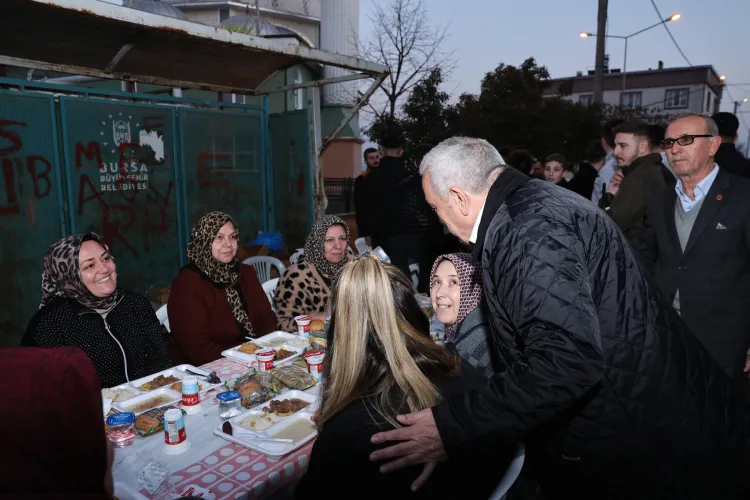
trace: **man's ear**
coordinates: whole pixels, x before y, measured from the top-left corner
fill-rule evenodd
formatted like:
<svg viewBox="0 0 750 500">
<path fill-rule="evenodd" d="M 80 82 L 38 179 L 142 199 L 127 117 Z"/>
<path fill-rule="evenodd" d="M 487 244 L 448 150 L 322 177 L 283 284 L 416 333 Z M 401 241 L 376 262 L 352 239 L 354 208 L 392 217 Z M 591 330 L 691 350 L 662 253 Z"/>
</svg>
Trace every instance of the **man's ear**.
<svg viewBox="0 0 750 500">
<path fill-rule="evenodd" d="M 449 191 L 449 196 L 453 196 L 456 203 L 457 209 L 460 214 L 464 216 L 468 216 L 470 212 L 470 199 L 467 192 L 459 186 L 452 186 Z"/>
</svg>

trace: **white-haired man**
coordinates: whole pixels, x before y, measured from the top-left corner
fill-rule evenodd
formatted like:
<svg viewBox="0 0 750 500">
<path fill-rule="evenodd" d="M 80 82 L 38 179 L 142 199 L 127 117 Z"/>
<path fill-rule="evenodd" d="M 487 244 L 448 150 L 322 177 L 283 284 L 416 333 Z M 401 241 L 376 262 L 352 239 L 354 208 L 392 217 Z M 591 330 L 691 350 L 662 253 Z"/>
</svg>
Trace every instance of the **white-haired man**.
<svg viewBox="0 0 750 500">
<path fill-rule="evenodd" d="M 424 194 L 448 229 L 463 241 L 474 243 L 474 257 L 481 262 L 493 346 L 507 364 L 507 370 L 491 379 L 484 390 L 444 400 L 438 406 L 399 418 L 404 427 L 372 436 L 374 445 L 396 440 L 404 442 L 371 453 L 372 461 L 400 457 L 380 468 L 385 472 L 426 462 L 414 486 L 421 486 L 437 463 L 457 451 L 481 447 L 498 438 L 526 442 L 528 463 L 532 464 L 547 498 L 601 499 L 606 498 L 742 498 L 747 481 L 747 425 L 744 398 L 648 280 L 627 240 L 608 216 L 579 196 L 506 167 L 497 150 L 484 140 L 458 137 L 443 141 L 426 156 L 421 165 Z"/>
</svg>

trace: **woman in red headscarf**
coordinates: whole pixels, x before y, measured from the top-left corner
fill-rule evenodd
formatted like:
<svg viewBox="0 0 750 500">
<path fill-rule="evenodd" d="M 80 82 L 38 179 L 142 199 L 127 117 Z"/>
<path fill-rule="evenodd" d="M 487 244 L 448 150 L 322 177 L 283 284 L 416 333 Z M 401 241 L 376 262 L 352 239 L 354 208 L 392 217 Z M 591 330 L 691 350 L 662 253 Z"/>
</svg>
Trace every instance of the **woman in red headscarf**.
<svg viewBox="0 0 750 500">
<path fill-rule="evenodd" d="M 78 347 L 56 348 L 12 348 L 0 349 L 0 440 L 2 444 L 2 465 L 0 469 L 0 490 L 2 494 L 24 498 L 53 495 L 57 498 L 111 498 L 113 493 L 111 469 L 113 450 L 105 435 L 102 410 L 102 402 L 98 376 L 90 359 Z"/>
</svg>

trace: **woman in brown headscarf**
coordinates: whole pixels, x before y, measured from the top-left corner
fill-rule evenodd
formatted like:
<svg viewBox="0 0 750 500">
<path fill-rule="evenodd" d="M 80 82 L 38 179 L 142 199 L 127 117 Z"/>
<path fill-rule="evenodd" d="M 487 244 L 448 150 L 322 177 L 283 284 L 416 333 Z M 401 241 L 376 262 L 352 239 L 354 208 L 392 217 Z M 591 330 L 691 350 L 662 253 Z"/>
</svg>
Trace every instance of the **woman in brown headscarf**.
<svg viewBox="0 0 750 500">
<path fill-rule="evenodd" d="M 187 249 L 189 264 L 182 269 L 172 285 L 167 307 L 172 335 L 172 356 L 177 363 L 186 362 L 195 365 L 201 365 L 220 358 L 222 351 L 238 345 L 245 341 L 245 337 L 259 337 L 275 330 L 276 317 L 252 266 L 242 265 L 236 258 L 238 246 L 239 232 L 230 216 L 221 212 L 211 212 L 202 217 L 193 227 Z"/>
<path fill-rule="evenodd" d="M 275 294 L 275 302 L 280 330 L 296 332 L 294 317 L 301 315 L 311 315 L 313 319 L 323 320 L 328 302 L 332 281 L 351 258 L 352 252 L 349 246 L 349 229 L 345 222 L 337 216 L 326 215 L 316 221 L 306 241 L 303 261 L 289 267 L 281 278 Z"/>
<path fill-rule="evenodd" d="M 101 392 L 94 366 L 81 350 L 71 347 L 51 349 L 29 348 L 14 348 L 0 349 L 0 385 L 3 389 L 0 399 L 0 441 L 2 445 L 2 466 L 0 470 L 0 497 L 6 498 L 113 498 L 111 469 L 113 450 L 106 437 L 104 429 Z"/>
</svg>

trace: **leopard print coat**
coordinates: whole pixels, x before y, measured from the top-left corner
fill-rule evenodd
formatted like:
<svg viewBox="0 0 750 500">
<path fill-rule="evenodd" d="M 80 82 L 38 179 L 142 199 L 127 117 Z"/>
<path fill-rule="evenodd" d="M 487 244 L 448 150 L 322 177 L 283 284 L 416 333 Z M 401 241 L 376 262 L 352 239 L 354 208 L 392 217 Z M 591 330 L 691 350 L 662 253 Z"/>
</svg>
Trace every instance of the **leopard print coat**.
<svg viewBox="0 0 750 500">
<path fill-rule="evenodd" d="M 276 309 L 279 330 L 290 332 L 296 332 L 297 328 L 294 318 L 300 315 L 323 313 L 326 308 L 330 294 L 330 290 L 312 262 L 303 262 L 289 267 L 281 278 L 275 292 L 274 301 Z"/>
</svg>

